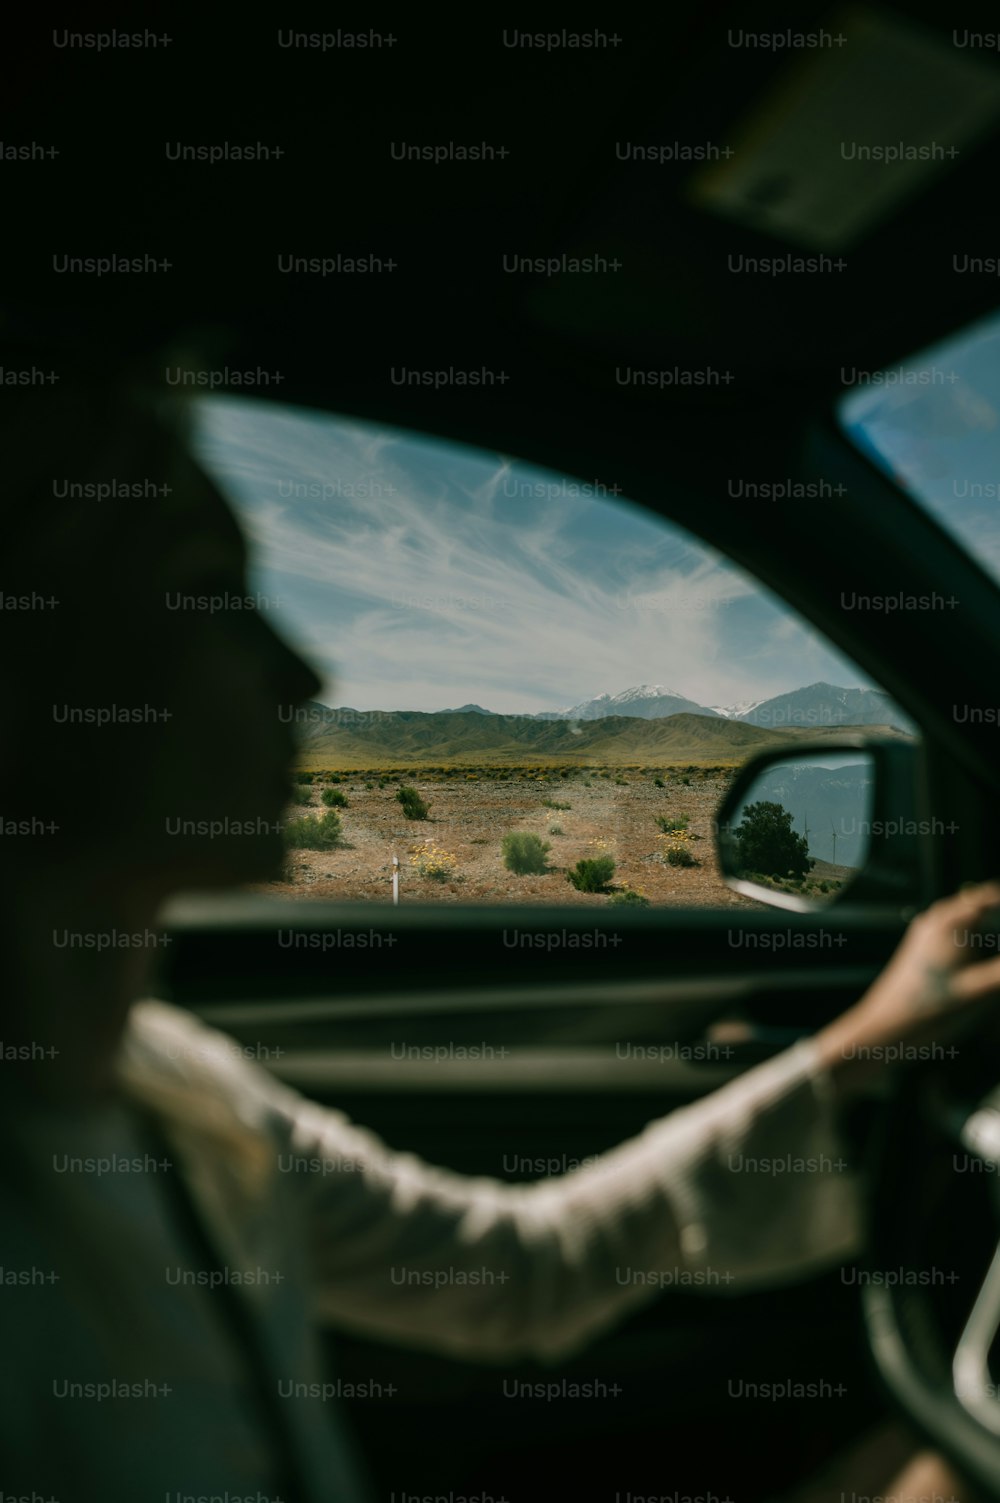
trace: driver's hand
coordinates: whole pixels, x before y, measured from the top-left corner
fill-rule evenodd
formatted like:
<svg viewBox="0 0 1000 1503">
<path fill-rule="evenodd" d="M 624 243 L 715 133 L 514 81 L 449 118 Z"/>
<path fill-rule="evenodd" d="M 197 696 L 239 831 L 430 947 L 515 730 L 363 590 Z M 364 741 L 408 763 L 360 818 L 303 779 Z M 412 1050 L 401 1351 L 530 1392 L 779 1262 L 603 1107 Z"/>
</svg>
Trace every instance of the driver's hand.
<svg viewBox="0 0 1000 1503">
<path fill-rule="evenodd" d="M 980 1019 L 1000 995 L 1000 925 L 992 930 L 982 928 L 987 918 L 1000 919 L 1000 882 L 991 882 L 963 890 L 959 894 L 937 902 L 913 920 L 887 967 L 856 1005 L 816 1036 L 823 1062 L 839 1082 L 855 1086 L 871 1073 L 871 1065 L 902 1059 L 932 1057 L 928 1046 L 950 1038 Z"/>
</svg>

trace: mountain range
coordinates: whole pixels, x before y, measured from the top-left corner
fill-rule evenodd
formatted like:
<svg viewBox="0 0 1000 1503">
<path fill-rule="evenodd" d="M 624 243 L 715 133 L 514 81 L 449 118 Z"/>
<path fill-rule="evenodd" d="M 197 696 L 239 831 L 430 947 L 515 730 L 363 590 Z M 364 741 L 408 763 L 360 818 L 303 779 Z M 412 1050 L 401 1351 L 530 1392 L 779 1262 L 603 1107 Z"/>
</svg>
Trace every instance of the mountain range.
<svg viewBox="0 0 1000 1503">
<path fill-rule="evenodd" d="M 886 724 L 909 730 L 909 722 L 887 694 L 877 690 L 839 687 L 822 681 L 809 686 L 766 699 L 745 701 L 728 706 L 706 707 L 677 691 L 660 685 L 638 685 L 614 695 L 602 694 L 567 709 L 542 713 L 536 718 L 586 720 L 618 715 L 655 719 L 682 713 L 689 713 L 774 728 L 801 726 L 811 727 Z"/>
<path fill-rule="evenodd" d="M 912 732 L 912 724 L 886 693 L 878 690 L 840 687 L 823 682 L 761 700 L 747 700 L 728 706 L 706 707 L 677 690 L 659 685 L 637 685 L 616 694 L 603 693 L 567 708 L 526 714 L 522 719 L 549 720 L 588 721 L 616 716 L 657 719 L 684 713 L 731 720 L 772 728 L 807 726 L 888 725 Z M 498 714 L 472 702 L 453 709 L 425 713 L 442 715 L 474 713 L 484 715 Z"/>
<path fill-rule="evenodd" d="M 614 763 L 738 762 L 763 746 L 826 738 L 849 726 L 864 726 L 888 734 L 909 735 L 909 728 L 889 697 L 875 690 L 845 689 L 822 683 L 762 701 L 709 709 L 663 686 L 641 685 L 615 696 L 604 694 L 565 710 L 523 715 L 498 714 L 473 704 L 442 711 L 358 711 L 345 706 L 333 709 L 314 702 L 300 712 L 298 730 L 303 759 L 318 765 L 373 767 L 434 762 L 520 764 L 527 762 Z"/>
</svg>

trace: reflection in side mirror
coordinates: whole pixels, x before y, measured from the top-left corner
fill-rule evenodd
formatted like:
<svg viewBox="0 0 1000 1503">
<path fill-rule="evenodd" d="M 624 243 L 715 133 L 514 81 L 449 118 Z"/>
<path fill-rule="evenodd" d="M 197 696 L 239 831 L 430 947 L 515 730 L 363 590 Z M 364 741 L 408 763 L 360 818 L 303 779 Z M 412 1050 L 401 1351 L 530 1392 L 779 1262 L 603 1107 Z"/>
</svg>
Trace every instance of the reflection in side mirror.
<svg viewBox="0 0 1000 1503">
<path fill-rule="evenodd" d="M 738 778 L 720 813 L 718 836 L 719 856 L 723 877 L 740 892 L 780 906 L 804 908 L 831 902 L 866 864 L 870 845 L 875 784 L 875 759 L 871 751 L 809 749 L 793 756 L 768 758 L 768 765 L 746 778 Z"/>
</svg>

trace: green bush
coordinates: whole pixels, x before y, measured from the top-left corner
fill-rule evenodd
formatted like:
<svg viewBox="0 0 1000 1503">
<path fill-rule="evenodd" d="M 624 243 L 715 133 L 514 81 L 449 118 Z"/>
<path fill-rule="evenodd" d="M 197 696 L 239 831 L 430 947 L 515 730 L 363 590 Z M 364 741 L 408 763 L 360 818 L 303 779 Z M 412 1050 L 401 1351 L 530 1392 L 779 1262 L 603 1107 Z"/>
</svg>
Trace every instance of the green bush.
<svg viewBox="0 0 1000 1503">
<path fill-rule="evenodd" d="M 549 826 L 548 833 L 552 835 L 561 836 L 564 834 L 564 830 L 557 822 Z"/>
<path fill-rule="evenodd" d="M 609 906 L 650 906 L 649 898 L 631 889 L 626 888 L 611 895 L 609 899 Z"/>
<path fill-rule="evenodd" d="M 345 794 L 337 788 L 328 788 L 323 791 L 321 795 L 322 804 L 332 808 L 348 807 L 348 800 Z"/>
<path fill-rule="evenodd" d="M 342 780 L 339 774 L 330 772 L 328 780 L 329 782 L 335 784 L 339 784 Z"/>
<path fill-rule="evenodd" d="M 666 833 L 675 833 L 686 830 L 689 822 L 689 817 L 685 815 L 673 818 L 664 816 L 658 816 L 656 822 L 660 830 Z"/>
<path fill-rule="evenodd" d="M 503 838 L 501 847 L 504 864 L 507 869 L 519 875 L 544 873 L 547 869 L 546 857 L 551 847 L 549 842 L 543 842 L 539 836 L 523 832 L 508 832 Z"/>
<path fill-rule="evenodd" d="M 313 771 L 299 771 L 294 774 L 294 781 L 299 784 L 312 784 L 314 777 Z"/>
<path fill-rule="evenodd" d="M 316 817 L 307 816 L 288 821 L 285 827 L 284 834 L 286 846 L 290 849 L 308 849 L 323 850 L 335 848 L 341 841 L 341 817 L 334 811 L 330 810 Z"/>
<path fill-rule="evenodd" d="M 669 847 L 666 856 L 667 861 L 671 866 L 692 867 L 700 864 L 685 845 Z"/>
<path fill-rule="evenodd" d="M 585 858 L 577 862 L 575 867 L 567 872 L 567 878 L 578 891 L 600 893 L 605 892 L 614 874 L 616 863 L 610 855 L 592 858 Z"/>
<path fill-rule="evenodd" d="M 403 813 L 406 818 L 412 820 L 426 820 L 428 816 L 428 806 L 415 788 L 407 786 L 400 786 L 395 795 L 402 807 Z"/>
<path fill-rule="evenodd" d="M 762 801 L 746 806 L 742 812 L 742 822 L 734 832 L 740 867 L 778 878 L 803 879 L 815 863 L 809 858 L 806 838 L 795 833 L 792 827 L 792 814 L 775 801 Z"/>
<path fill-rule="evenodd" d="M 297 804 L 310 804 L 311 800 L 311 787 L 297 783 L 292 786 L 290 801 Z"/>
<path fill-rule="evenodd" d="M 657 777 L 653 779 L 653 783 L 655 787 L 662 788 L 665 786 L 663 778 Z"/>
<path fill-rule="evenodd" d="M 543 801 L 543 807 L 551 809 L 555 811 L 563 811 L 571 809 L 571 804 L 566 802 L 562 802 L 555 800 L 547 799 Z"/>
</svg>

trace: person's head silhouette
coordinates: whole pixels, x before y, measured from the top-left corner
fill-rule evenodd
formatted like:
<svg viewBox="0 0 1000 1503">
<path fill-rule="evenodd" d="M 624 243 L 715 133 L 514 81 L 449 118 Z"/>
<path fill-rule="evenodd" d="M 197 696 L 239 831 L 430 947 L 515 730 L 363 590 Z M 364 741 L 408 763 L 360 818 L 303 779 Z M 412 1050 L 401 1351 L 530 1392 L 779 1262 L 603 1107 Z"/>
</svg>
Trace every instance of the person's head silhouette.
<svg viewBox="0 0 1000 1503">
<path fill-rule="evenodd" d="M 2 422 L 7 478 L 0 594 L 6 646 L 2 671 L 5 723 L 0 739 L 0 862 L 12 900 L 3 948 L 11 995 L 8 1036 L 45 1029 L 84 1048 L 88 1029 L 102 1032 L 86 998 L 100 994 L 116 1029 L 133 997 L 139 960 L 122 941 L 151 923 L 164 899 L 179 890 L 236 885 L 277 875 L 284 854 L 281 825 L 294 749 L 289 711 L 317 692 L 320 680 L 256 609 L 246 607 L 245 545 L 231 511 L 188 452 L 183 420 L 169 403 L 115 381 L 68 378 L 50 387 L 31 387 L 6 395 Z"/>
</svg>

